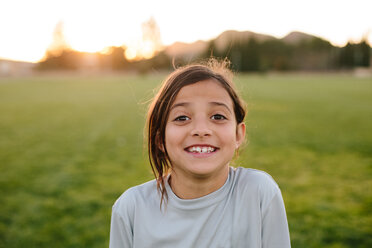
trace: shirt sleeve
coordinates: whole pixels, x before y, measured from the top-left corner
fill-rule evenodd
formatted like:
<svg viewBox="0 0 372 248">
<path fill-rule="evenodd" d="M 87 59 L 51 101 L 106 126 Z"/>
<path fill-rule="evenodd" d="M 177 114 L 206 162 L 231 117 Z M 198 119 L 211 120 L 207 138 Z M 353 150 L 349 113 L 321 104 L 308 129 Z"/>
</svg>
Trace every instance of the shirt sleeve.
<svg viewBox="0 0 372 248">
<path fill-rule="evenodd" d="M 133 247 L 133 229 L 131 224 L 130 217 L 133 216 L 131 204 L 129 204 L 131 199 L 126 192 L 114 205 L 112 209 L 111 223 L 110 232 L 110 237 L 109 248 L 129 248 Z"/>
<path fill-rule="evenodd" d="M 288 225 L 284 203 L 282 197 L 280 190 L 279 189 L 272 199 L 270 203 L 264 213 L 262 221 L 262 248 L 291 248 L 290 239 Z"/>
</svg>

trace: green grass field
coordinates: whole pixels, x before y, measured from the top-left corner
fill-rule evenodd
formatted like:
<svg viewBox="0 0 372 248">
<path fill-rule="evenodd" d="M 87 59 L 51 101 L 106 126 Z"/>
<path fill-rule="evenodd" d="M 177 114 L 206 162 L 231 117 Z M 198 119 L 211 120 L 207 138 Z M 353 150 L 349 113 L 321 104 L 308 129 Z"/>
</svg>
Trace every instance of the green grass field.
<svg viewBox="0 0 372 248">
<path fill-rule="evenodd" d="M 125 189 L 153 178 L 143 143 L 143 128 L 147 102 L 153 96 L 153 90 L 163 79 L 163 75 L 129 76 L 91 77 L 75 76 L 18 78 L 0 79 L 0 247 L 108 247 L 111 206 L 117 198 Z M 281 187 L 286 205 L 292 243 L 292 247 L 372 247 L 372 78 L 359 78 L 337 75 L 241 75 L 236 78 L 236 83 L 248 105 L 249 112 L 246 120 L 248 139 L 234 165 L 264 170 L 271 174 Z"/>
</svg>

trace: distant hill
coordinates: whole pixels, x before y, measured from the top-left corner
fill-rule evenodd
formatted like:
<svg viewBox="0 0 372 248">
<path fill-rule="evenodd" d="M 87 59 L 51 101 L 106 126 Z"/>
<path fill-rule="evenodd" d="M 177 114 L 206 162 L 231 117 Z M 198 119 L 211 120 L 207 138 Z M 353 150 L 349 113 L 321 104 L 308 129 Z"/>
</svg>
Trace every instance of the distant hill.
<svg viewBox="0 0 372 248">
<path fill-rule="evenodd" d="M 295 31 L 290 33 L 281 39 L 283 41 L 288 44 L 296 44 L 302 41 L 306 41 L 310 40 L 314 38 L 320 38 L 318 37 L 301 32 Z"/>
<path fill-rule="evenodd" d="M 244 42 L 251 38 L 253 38 L 258 41 L 260 42 L 265 41 L 271 39 L 275 39 L 275 37 L 268 35 L 256 33 L 249 31 L 239 31 L 229 30 L 220 34 L 214 41 L 217 49 L 221 50 L 225 49 L 228 45 L 236 43 Z"/>
<path fill-rule="evenodd" d="M 241 31 L 229 30 L 222 33 L 214 39 L 206 41 L 199 40 L 193 43 L 189 43 L 177 42 L 165 48 L 165 52 L 168 56 L 173 57 L 180 57 L 184 58 L 189 59 L 197 57 L 201 53 L 205 52 L 210 42 L 213 40 L 217 49 L 221 50 L 225 49 L 228 45 L 232 44 L 246 41 L 251 38 L 253 38 L 260 42 L 272 39 L 278 39 L 273 36 L 253 32 L 249 31 Z M 291 44 L 295 44 L 304 40 L 309 40 L 317 37 L 304 33 L 295 31 L 290 33 L 281 39 L 286 43 Z"/>
<path fill-rule="evenodd" d="M 174 57 L 181 57 L 187 59 L 192 58 L 202 53 L 206 50 L 208 46 L 208 42 L 200 40 L 195 42 L 191 43 L 176 42 L 171 45 L 166 47 L 165 50 L 166 55 L 173 58 Z"/>
</svg>

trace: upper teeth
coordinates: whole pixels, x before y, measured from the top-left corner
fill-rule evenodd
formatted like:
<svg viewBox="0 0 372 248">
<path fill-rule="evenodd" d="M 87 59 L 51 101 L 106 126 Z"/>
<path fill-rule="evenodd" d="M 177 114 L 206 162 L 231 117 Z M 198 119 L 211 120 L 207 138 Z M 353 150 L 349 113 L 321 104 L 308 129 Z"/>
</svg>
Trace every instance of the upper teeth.
<svg viewBox="0 0 372 248">
<path fill-rule="evenodd" d="M 209 153 L 215 151 L 215 148 L 211 147 L 204 147 L 194 146 L 188 149 L 189 152 L 206 153 Z"/>
</svg>

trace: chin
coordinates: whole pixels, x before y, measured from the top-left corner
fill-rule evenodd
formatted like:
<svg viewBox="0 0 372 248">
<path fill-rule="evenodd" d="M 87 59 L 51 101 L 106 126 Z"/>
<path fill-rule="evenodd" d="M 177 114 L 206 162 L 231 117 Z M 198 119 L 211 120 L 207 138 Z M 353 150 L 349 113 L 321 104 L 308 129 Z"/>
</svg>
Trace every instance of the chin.
<svg viewBox="0 0 372 248">
<path fill-rule="evenodd" d="M 189 171 L 196 176 L 202 177 L 206 177 L 212 174 L 213 174 L 217 173 L 222 172 L 225 167 L 226 166 L 220 167 L 216 167 L 215 165 L 211 166 L 213 165 L 204 164 L 206 165 L 199 165 L 196 167 L 190 168 Z"/>
</svg>

